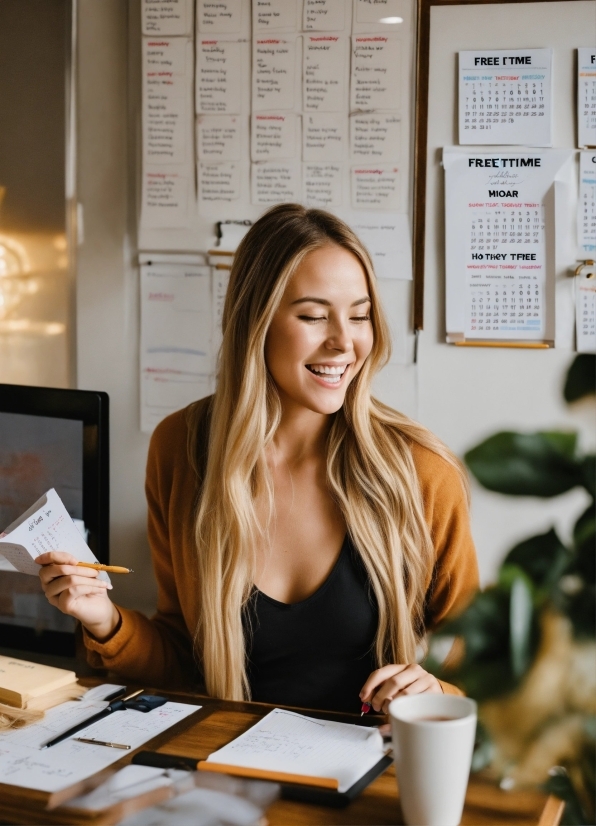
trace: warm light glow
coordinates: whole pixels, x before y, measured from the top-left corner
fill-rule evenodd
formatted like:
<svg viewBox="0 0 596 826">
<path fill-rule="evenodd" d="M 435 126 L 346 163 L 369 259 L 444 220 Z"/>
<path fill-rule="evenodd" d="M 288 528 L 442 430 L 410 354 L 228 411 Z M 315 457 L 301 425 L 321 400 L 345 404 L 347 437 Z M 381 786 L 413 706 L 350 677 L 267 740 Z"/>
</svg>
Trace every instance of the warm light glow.
<svg viewBox="0 0 596 826">
<path fill-rule="evenodd" d="M 65 234 L 59 234 L 54 237 L 53 241 L 53 245 L 55 249 L 62 252 L 67 249 L 67 242 Z"/>
<path fill-rule="evenodd" d="M 380 19 L 379 22 L 383 24 L 399 24 L 403 22 L 403 18 L 401 17 L 395 16 L 393 17 L 385 17 Z"/>
<path fill-rule="evenodd" d="M 25 333 L 37 335 L 52 336 L 63 334 L 66 328 L 65 324 L 58 322 L 53 322 L 33 321 L 29 319 L 11 319 L 0 321 L 0 333 Z"/>
</svg>

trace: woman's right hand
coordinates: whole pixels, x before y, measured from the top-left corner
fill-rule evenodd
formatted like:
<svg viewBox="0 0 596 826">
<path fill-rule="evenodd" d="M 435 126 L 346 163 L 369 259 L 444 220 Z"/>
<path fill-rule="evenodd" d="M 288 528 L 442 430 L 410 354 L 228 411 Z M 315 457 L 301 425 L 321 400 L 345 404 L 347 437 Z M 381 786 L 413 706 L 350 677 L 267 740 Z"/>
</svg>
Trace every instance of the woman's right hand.
<svg viewBox="0 0 596 826">
<path fill-rule="evenodd" d="M 108 590 L 112 588 L 111 584 L 97 578 L 99 572 L 90 568 L 78 567 L 76 558 L 66 552 L 50 552 L 38 556 L 34 561 L 41 566 L 39 574 L 43 590 L 50 604 L 67 614 L 77 619 L 99 640 L 109 637 L 118 624 L 120 615 L 108 596 Z"/>
</svg>

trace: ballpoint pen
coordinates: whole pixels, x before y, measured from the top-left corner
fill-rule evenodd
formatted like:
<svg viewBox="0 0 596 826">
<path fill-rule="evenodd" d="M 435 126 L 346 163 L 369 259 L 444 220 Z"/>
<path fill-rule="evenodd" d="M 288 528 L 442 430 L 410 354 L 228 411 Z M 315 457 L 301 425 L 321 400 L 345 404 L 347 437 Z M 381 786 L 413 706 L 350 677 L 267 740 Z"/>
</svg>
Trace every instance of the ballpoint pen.
<svg viewBox="0 0 596 826">
<path fill-rule="evenodd" d="M 129 745 L 120 744 L 112 742 L 102 741 L 90 738 L 72 738 L 78 742 L 96 745 L 125 750 L 130 750 L 132 747 Z"/>
<path fill-rule="evenodd" d="M 112 701 L 106 708 L 67 730 L 41 746 L 41 750 L 55 745 L 63 740 L 84 729 L 115 711 L 121 710 L 125 708 L 125 703 L 135 697 L 143 693 L 144 689 L 140 689 L 126 695 L 119 699 Z"/>
<path fill-rule="evenodd" d="M 367 702 L 363 702 L 361 708 L 361 717 L 366 714 L 371 710 L 371 703 Z"/>
</svg>

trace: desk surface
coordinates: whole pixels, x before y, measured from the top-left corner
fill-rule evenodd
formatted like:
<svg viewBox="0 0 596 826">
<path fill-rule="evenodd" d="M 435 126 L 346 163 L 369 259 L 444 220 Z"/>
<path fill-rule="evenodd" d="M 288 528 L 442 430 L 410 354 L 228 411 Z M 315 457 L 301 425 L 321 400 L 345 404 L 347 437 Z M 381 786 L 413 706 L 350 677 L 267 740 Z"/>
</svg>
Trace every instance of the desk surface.
<svg viewBox="0 0 596 826">
<path fill-rule="evenodd" d="M 272 708 L 263 704 L 220 701 L 193 695 L 168 694 L 173 699 L 201 704 L 203 708 L 187 721 L 182 721 L 173 731 L 167 732 L 142 748 L 161 752 L 203 759 L 250 727 Z M 335 809 L 282 800 L 277 801 L 269 808 L 267 815 L 270 826 L 345 824 L 401 824 L 395 775 L 392 766 L 365 790 L 360 797 L 344 809 Z M 487 780 L 474 775 L 470 780 L 461 826 L 500 826 L 505 823 L 520 826 L 537 826 L 547 796 L 534 791 L 504 792 Z M 12 801 L 4 794 L 0 794 L 0 822 L 19 824 L 67 824 L 71 822 L 60 810 L 42 811 L 37 793 L 22 789 Z M 308 711 L 310 716 L 320 716 L 345 722 L 355 722 L 351 715 L 334 715 Z M 114 767 L 121 767 L 129 762 L 132 755 L 127 755 Z M 101 822 L 90 818 L 89 824 Z"/>
</svg>

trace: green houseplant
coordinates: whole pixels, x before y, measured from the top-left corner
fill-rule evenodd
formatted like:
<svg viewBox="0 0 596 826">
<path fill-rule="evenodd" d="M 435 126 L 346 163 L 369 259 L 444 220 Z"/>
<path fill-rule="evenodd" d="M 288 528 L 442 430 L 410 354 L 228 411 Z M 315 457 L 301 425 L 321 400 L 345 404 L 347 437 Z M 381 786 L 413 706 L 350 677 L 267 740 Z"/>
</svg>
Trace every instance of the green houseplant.
<svg viewBox="0 0 596 826">
<path fill-rule="evenodd" d="M 481 486 L 501 494 L 550 498 L 580 486 L 589 494 L 590 504 L 576 520 L 571 541 L 565 544 L 554 529 L 529 538 L 510 549 L 501 567 L 497 582 L 479 594 L 462 615 L 448 622 L 432 637 L 429 661 L 431 669 L 460 686 L 479 702 L 479 740 L 474 767 L 490 766 L 504 787 L 540 783 L 568 801 L 563 822 L 569 824 L 594 823 L 594 754 L 596 709 L 595 576 L 595 457 L 579 453 L 576 432 L 549 431 L 526 434 L 501 431 L 465 453 L 465 462 Z M 596 356 L 582 354 L 576 357 L 567 374 L 563 397 L 570 403 L 596 393 Z M 456 665 L 441 664 L 433 656 L 438 640 L 458 637 Z M 556 765 L 565 767 L 548 773 Z"/>
</svg>

